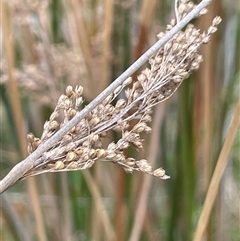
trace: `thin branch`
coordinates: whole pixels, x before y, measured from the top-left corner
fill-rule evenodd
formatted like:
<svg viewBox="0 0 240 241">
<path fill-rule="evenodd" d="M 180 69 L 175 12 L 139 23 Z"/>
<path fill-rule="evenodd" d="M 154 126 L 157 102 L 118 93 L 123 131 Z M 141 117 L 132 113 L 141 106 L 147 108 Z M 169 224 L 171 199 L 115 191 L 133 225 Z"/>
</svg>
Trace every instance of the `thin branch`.
<svg viewBox="0 0 240 241">
<path fill-rule="evenodd" d="M 53 146 L 73 127 L 78 123 L 91 111 L 109 95 L 129 77 L 137 70 L 166 43 L 197 15 L 204 8 L 213 0 L 204 0 L 196 6 L 192 11 L 166 34 L 148 50 L 122 74 L 110 85 L 102 92 L 90 103 L 79 113 L 62 128 L 57 132 L 54 135 L 41 145 L 30 155 L 24 160 L 19 163 L 13 167 L 11 171 L 0 182 L 0 193 L 2 193 L 8 188 L 18 181 L 23 175 L 25 173 L 35 166 L 41 163 L 41 158 L 39 158 L 43 153 Z M 38 159 L 38 162 L 35 161 Z"/>
</svg>

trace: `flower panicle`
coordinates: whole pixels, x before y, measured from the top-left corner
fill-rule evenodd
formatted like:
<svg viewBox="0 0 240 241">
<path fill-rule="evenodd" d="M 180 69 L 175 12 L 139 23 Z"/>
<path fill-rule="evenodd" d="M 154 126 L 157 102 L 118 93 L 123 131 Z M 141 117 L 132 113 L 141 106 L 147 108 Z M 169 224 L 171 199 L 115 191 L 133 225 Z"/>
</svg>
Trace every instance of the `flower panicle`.
<svg viewBox="0 0 240 241">
<path fill-rule="evenodd" d="M 125 150 L 131 146 L 135 147 L 138 150 L 143 149 L 143 144 L 142 133 L 151 133 L 151 128 L 149 125 L 152 119 L 151 114 L 155 105 L 171 97 L 179 87 L 184 79 L 188 78 L 191 73 L 199 68 L 200 63 L 204 60 L 199 52 L 201 46 L 209 42 L 212 34 L 217 31 L 217 26 L 221 21 L 221 17 L 215 17 L 207 31 L 202 33 L 192 24 L 188 24 L 184 31 L 180 31 L 158 51 L 156 55 L 152 56 L 149 60 L 150 67 L 145 69 L 134 82 L 131 77 L 125 80 L 122 85 L 117 88 L 94 109 L 55 144 L 52 148 L 45 152 L 39 165 L 33 167 L 29 172 L 25 173 L 24 178 L 46 172 L 55 172 L 64 171 L 81 170 L 92 167 L 96 161 L 108 161 L 117 164 L 123 168 L 128 172 L 138 171 L 149 174 L 162 179 L 168 179 L 169 177 L 162 168 L 154 169 L 148 161 L 144 159 L 138 160 L 132 157 L 125 156 Z M 65 94 L 61 95 L 55 108 L 49 119 L 45 124 L 41 138 L 37 138 L 32 134 L 28 134 L 28 149 L 29 153 L 33 152 L 39 146 L 72 119 L 79 111 L 84 101 L 82 95 L 84 89 L 80 86 L 73 87 L 68 85 Z M 194 8 L 194 4 L 190 1 L 186 0 L 181 0 L 176 10 L 176 19 L 171 20 L 169 25 L 167 25 L 165 33 L 159 33 L 157 38 L 161 38 L 167 32 L 175 26 L 177 22 L 181 19 Z M 104 140 L 110 130 L 121 132 L 121 136 L 117 142 L 111 142 L 104 146 Z M 125 98 L 118 99 L 114 105 L 113 100 L 117 98 L 124 88 L 125 94 Z M 206 10 L 202 10 L 196 18 L 206 13 Z"/>
</svg>

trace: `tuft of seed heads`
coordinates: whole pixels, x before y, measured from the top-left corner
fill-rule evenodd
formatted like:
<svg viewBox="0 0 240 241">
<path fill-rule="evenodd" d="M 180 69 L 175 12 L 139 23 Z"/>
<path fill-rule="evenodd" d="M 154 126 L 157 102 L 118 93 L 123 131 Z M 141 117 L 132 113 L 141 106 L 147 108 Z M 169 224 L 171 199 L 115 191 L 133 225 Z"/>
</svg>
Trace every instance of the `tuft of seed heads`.
<svg viewBox="0 0 240 241">
<path fill-rule="evenodd" d="M 79 170 L 89 168 L 97 161 L 109 161 L 122 167 L 127 172 L 139 171 L 163 179 L 170 178 L 161 167 L 155 170 L 146 159 L 138 160 L 134 158 L 125 156 L 124 152 L 130 145 L 138 149 L 143 149 L 144 140 L 141 137 L 142 133 L 151 133 L 151 128 L 149 125 L 153 106 L 171 97 L 181 84 L 184 79 L 188 78 L 192 71 L 197 70 L 203 59 L 199 51 L 201 45 L 208 43 L 212 34 L 217 31 L 217 26 L 221 21 L 221 17 L 215 17 L 207 31 L 202 33 L 192 24 L 187 25 L 185 30 L 179 32 L 154 55 L 149 60 L 150 67 L 143 70 L 134 83 L 131 78 L 126 79 L 123 84 L 107 97 L 93 110 L 73 128 L 57 143 L 50 149 L 41 156 L 41 164 L 33 167 L 29 172 L 25 173 L 24 178 L 46 172 L 53 172 Z M 79 112 L 83 101 L 82 94 L 84 89 L 80 86 L 73 87 L 68 85 L 65 94 L 61 95 L 55 108 L 49 119 L 44 125 L 43 133 L 40 139 L 31 134 L 27 136 L 29 153 L 35 150 L 42 143 L 52 136 L 56 131 L 60 129 Z M 171 29 L 180 20 L 194 8 L 194 4 L 190 1 L 186 0 L 180 0 L 176 13 L 176 19 L 173 19 L 167 27 L 165 33 L 159 33 L 157 38 L 160 38 Z M 120 138 L 116 143 L 110 142 L 105 149 L 102 141 L 108 134 L 110 130 L 118 131 L 122 134 Z M 113 101 L 124 88 L 125 94 L 125 98 L 118 99 L 114 106 Z M 59 122 L 60 113 L 63 113 L 63 119 Z M 207 12 L 204 9 L 197 17 Z M 134 125 L 129 124 L 134 119 Z M 132 87 L 127 87 L 132 83 Z"/>
</svg>

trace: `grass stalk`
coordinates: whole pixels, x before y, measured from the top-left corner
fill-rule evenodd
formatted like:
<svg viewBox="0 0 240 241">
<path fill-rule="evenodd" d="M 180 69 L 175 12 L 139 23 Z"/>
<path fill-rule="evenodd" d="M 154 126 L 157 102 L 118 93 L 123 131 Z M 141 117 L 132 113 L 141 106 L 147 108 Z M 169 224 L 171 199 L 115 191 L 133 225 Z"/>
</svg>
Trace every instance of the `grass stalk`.
<svg viewBox="0 0 240 241">
<path fill-rule="evenodd" d="M 25 141 L 20 141 L 25 136 L 24 127 L 23 129 L 24 124 L 21 109 L 20 100 L 19 96 L 18 89 L 14 75 L 13 76 L 14 70 L 14 51 L 13 53 L 14 47 L 13 39 L 11 36 L 12 32 L 11 25 L 11 15 L 10 8 L 9 10 L 5 4 L 3 6 L 4 8 L 2 12 L 1 18 L 1 22 L 3 33 L 3 42 L 7 61 L 8 67 L 8 73 L 9 79 L 7 87 L 7 90 L 13 114 L 14 122 L 17 132 L 17 137 L 19 141 L 20 145 L 20 148 L 23 156 L 26 156 L 26 150 L 27 150 Z M 6 16 L 8 12 L 9 16 Z"/>
<path fill-rule="evenodd" d="M 87 76 L 89 84 L 89 87 L 93 92 L 95 89 L 93 84 L 94 82 L 92 70 L 93 62 L 90 44 L 90 40 L 85 21 L 83 14 L 82 6 L 79 6 L 79 2 L 76 0 L 71 0 L 71 2 L 74 18 L 75 16 L 75 21 L 77 28 L 78 38 L 81 48 L 81 50 L 84 56 L 84 60 L 86 64 L 87 74 Z"/>
<path fill-rule="evenodd" d="M 193 217 L 194 197 L 195 191 L 196 173 L 195 168 L 194 149 L 192 126 L 192 106 L 188 100 L 191 99 L 191 82 L 184 82 L 182 87 L 179 91 L 179 127 L 179 143 L 178 145 L 179 149 L 180 175 L 182 180 L 181 185 L 182 197 L 182 204 L 183 210 L 180 211 L 183 217 L 182 223 L 183 227 L 182 234 L 183 240 L 188 241 L 192 240 L 191 239 L 192 223 Z M 179 201 L 175 199 L 176 203 Z"/>
<path fill-rule="evenodd" d="M 1 209 L 4 210 L 6 216 L 8 216 L 9 222 L 10 224 L 8 225 L 12 226 L 12 228 L 11 232 L 13 236 L 15 236 L 16 239 L 20 238 L 20 240 L 29 241 L 31 241 L 32 240 L 28 231 L 24 226 L 20 217 L 14 208 L 11 204 L 9 197 L 7 193 L 4 193 L 1 197 Z M 2 215 L 2 210 L 1 213 Z M 0 235 L 3 236 L 5 235 Z"/>
<path fill-rule="evenodd" d="M 105 240 L 107 241 L 116 240 L 115 234 L 107 213 L 105 208 L 101 199 L 101 196 L 96 184 L 93 179 L 89 171 L 85 169 L 84 173 L 83 173 L 92 195 L 97 209 L 97 216 L 98 214 L 101 218 L 101 219 L 106 236 L 105 235 Z"/>
<path fill-rule="evenodd" d="M 99 79 L 100 88 L 101 90 L 105 88 L 109 82 L 111 75 L 110 71 L 111 67 L 112 55 L 112 42 L 111 44 L 112 35 L 113 23 L 114 1 L 112 0 L 106 0 L 105 3 L 104 8 L 105 8 L 103 30 L 103 37 L 102 56 L 102 65 L 101 78 L 101 82 Z"/>
<path fill-rule="evenodd" d="M 121 72 L 129 66 L 131 62 L 131 31 L 130 33 L 131 25 L 131 20 L 132 6 L 121 6 L 120 9 L 118 18 L 121 20 L 122 27 L 117 29 L 117 32 L 120 38 L 119 41 L 119 46 L 122 46 L 122 51 L 119 52 L 118 55 L 122 60 L 122 64 L 118 66 L 118 70 Z M 117 241 L 125 240 L 126 228 L 127 230 L 127 225 L 124 225 L 125 221 L 125 214 L 124 210 L 125 204 L 125 196 L 127 192 L 127 187 L 128 185 L 126 179 L 126 171 L 119 169 L 117 171 L 117 178 L 116 201 L 115 223 L 116 225 L 116 233 Z M 125 150 L 123 154 L 128 155 L 129 150 Z"/>
<path fill-rule="evenodd" d="M 193 241 L 201 241 L 203 237 L 204 233 L 205 230 L 209 220 L 210 216 L 216 197 L 224 170 L 227 164 L 229 154 L 231 150 L 232 145 L 240 124 L 240 99 L 239 99 L 235 109 L 233 118 L 228 131 L 222 148 L 215 168 L 209 187 L 206 196 L 203 207 L 197 226 L 194 237 Z"/>
<path fill-rule="evenodd" d="M 4 10 L 2 13 L 1 24 L 3 29 L 4 45 L 8 67 L 9 82 L 8 83 L 8 94 L 10 99 L 12 111 L 14 119 L 14 125 L 16 126 L 17 134 L 17 138 L 20 145 L 21 156 L 26 158 L 27 154 L 27 148 L 25 138 L 24 126 L 24 122 L 22 114 L 20 97 L 18 92 L 18 88 L 16 80 L 13 75 L 14 69 L 14 45 L 13 40 L 11 36 L 13 30 L 12 30 L 10 25 L 11 23 L 11 15 L 7 18 L 6 14 L 7 6 L 3 4 Z M 33 207 L 34 214 L 36 221 L 36 227 L 39 238 L 42 241 L 47 241 L 46 234 L 44 228 L 44 223 L 42 213 L 40 210 L 40 205 L 38 196 L 37 192 L 37 188 L 35 180 L 30 178 L 27 182 L 28 189 L 31 199 Z"/>
<path fill-rule="evenodd" d="M 68 174 L 66 173 L 61 173 L 61 180 L 62 198 L 62 207 L 63 213 L 62 211 L 63 217 L 62 215 L 63 224 L 62 226 L 64 227 L 62 231 L 62 240 L 67 240 L 71 235 L 73 231 L 72 218 L 72 216 L 70 204 L 70 195 L 68 183 Z"/>
</svg>

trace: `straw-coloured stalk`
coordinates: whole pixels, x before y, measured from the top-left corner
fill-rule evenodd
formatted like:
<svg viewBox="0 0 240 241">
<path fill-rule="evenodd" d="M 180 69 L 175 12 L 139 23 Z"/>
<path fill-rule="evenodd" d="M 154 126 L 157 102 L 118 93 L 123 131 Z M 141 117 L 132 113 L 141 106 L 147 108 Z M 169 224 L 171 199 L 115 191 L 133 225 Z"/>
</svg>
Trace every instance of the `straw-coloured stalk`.
<svg viewBox="0 0 240 241">
<path fill-rule="evenodd" d="M 213 175 L 207 192 L 203 207 L 203 209 L 200 216 L 194 236 L 194 241 L 201 241 L 205 230 L 209 221 L 209 218 L 216 198 L 220 183 L 222 177 L 227 164 L 229 153 L 230 153 L 233 142 L 238 130 L 240 125 L 240 99 L 239 99 L 235 109 L 233 118 L 226 136 L 225 141 L 219 156 Z"/>
</svg>

